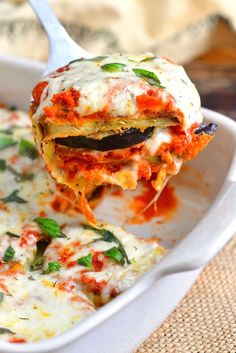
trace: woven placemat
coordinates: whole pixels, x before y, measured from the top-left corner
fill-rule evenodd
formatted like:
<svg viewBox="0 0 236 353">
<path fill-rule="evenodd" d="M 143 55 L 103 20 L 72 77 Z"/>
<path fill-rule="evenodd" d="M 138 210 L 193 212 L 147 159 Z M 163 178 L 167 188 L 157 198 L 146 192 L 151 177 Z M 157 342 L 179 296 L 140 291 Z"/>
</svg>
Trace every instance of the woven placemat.
<svg viewBox="0 0 236 353">
<path fill-rule="evenodd" d="M 135 353 L 221 353 L 236 353 L 236 235 L 228 244 L 211 262 L 204 270 L 188 294 L 159 329 L 150 336 L 138 349 Z"/>
</svg>

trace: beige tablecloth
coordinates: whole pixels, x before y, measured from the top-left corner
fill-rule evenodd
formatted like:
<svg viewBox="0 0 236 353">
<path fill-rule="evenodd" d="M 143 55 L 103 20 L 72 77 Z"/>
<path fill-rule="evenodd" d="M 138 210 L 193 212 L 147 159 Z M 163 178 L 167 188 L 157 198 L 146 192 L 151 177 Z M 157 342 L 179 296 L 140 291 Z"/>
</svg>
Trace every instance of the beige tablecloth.
<svg viewBox="0 0 236 353">
<path fill-rule="evenodd" d="M 148 338 L 139 348 L 136 353 L 236 353 L 236 235 L 229 243 L 204 270 L 195 284 L 187 295 L 161 327 Z"/>
<path fill-rule="evenodd" d="M 207 50 L 211 44 L 215 26 L 220 16 L 227 19 L 232 28 L 236 29 L 236 0 L 49 0 L 49 2 L 74 39 L 91 52 L 97 54 L 121 51 L 126 52 L 134 52 L 151 51 L 155 54 L 159 53 L 181 63 L 186 62 Z M 38 23 L 32 10 L 25 0 L 0 0 L 0 53 L 6 53 L 28 57 L 39 60 L 47 60 L 47 39 Z"/>
</svg>

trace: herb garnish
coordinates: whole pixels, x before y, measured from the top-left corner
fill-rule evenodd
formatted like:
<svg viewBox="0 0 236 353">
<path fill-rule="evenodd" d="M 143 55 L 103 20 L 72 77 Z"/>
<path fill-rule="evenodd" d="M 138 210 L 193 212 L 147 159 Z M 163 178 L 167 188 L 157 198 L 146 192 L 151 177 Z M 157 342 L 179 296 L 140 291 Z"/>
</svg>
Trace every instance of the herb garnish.
<svg viewBox="0 0 236 353">
<path fill-rule="evenodd" d="M 16 145 L 17 143 L 13 138 L 6 136 L 0 136 L 0 150 L 3 150 L 9 147 Z"/>
<path fill-rule="evenodd" d="M 8 333 L 9 334 L 15 334 L 15 332 L 14 332 L 9 329 L 2 327 L 0 327 L 0 334 L 4 334 Z"/>
<path fill-rule="evenodd" d="M 118 244 L 119 245 L 118 248 L 124 259 L 125 261 L 126 259 L 127 264 L 130 264 L 130 260 L 129 260 L 126 252 L 120 240 L 110 231 L 105 229 L 97 228 L 87 224 L 84 224 L 83 227 L 84 229 L 88 229 L 93 231 L 101 236 L 101 238 L 100 239 L 96 239 L 95 241 L 102 240 L 108 242 L 114 242 Z"/>
<path fill-rule="evenodd" d="M 15 202 L 19 204 L 27 203 L 27 201 L 20 197 L 18 195 L 19 190 L 14 190 L 13 192 L 6 197 L 4 198 L 0 198 L 0 202 L 1 201 L 5 203 L 8 203 Z"/>
<path fill-rule="evenodd" d="M 9 231 L 7 231 L 6 234 L 11 237 L 14 238 L 20 238 L 20 235 L 13 233 Z"/>
<path fill-rule="evenodd" d="M 140 61 L 141 62 L 147 62 L 152 61 L 157 58 L 154 56 L 152 57 L 148 57 Z"/>
<path fill-rule="evenodd" d="M 79 61 L 77 62 L 84 61 L 91 61 L 95 62 L 97 61 L 101 61 L 106 58 L 108 57 L 106 56 L 95 56 L 97 57 L 89 58 L 81 58 L 70 61 L 68 64 L 69 65 L 73 63 Z"/>
<path fill-rule="evenodd" d="M 56 272 L 60 270 L 61 266 L 59 262 L 55 261 L 56 262 L 49 262 L 48 265 L 47 269 L 43 271 L 43 274 L 48 274 L 54 272 Z"/>
<path fill-rule="evenodd" d="M 15 251 L 11 245 L 10 244 L 5 252 L 3 259 L 4 262 L 8 262 L 12 260 L 15 254 Z"/>
<path fill-rule="evenodd" d="M 12 128 L 8 128 L 6 129 L 0 129 L 0 133 L 3 134 L 11 135 L 13 133 Z"/>
<path fill-rule="evenodd" d="M 104 252 L 104 254 L 105 256 L 113 259 L 117 262 L 122 264 L 123 266 L 124 264 L 124 258 L 121 252 L 118 247 L 114 247 Z"/>
<path fill-rule="evenodd" d="M 4 159 L 0 159 L 0 172 L 2 172 L 6 170 L 6 161 Z"/>
<path fill-rule="evenodd" d="M 31 265 L 30 267 L 30 271 L 35 271 L 43 268 L 44 257 L 43 256 L 46 249 L 48 245 L 48 242 L 44 241 L 45 240 L 41 240 L 37 242 L 36 246 L 37 248 L 34 260 Z M 33 278 L 32 280 L 34 280 Z"/>
<path fill-rule="evenodd" d="M 124 68 L 126 65 L 122 63 L 108 63 L 101 66 L 101 68 L 102 70 L 110 72 L 120 72 L 124 71 Z"/>
<path fill-rule="evenodd" d="M 34 176 L 32 173 L 31 173 L 24 175 L 17 171 L 11 166 L 8 165 L 7 168 L 14 176 L 15 174 L 15 176 L 14 180 L 19 183 L 20 182 L 29 181 L 33 180 Z"/>
<path fill-rule="evenodd" d="M 135 68 L 131 70 L 137 75 L 135 76 L 137 76 L 146 80 L 149 84 L 154 85 L 161 88 L 165 88 L 162 86 L 161 87 L 161 83 L 159 79 L 156 75 L 156 74 L 150 71 L 139 68 Z"/>
<path fill-rule="evenodd" d="M 92 260 L 92 255 L 90 252 L 89 254 L 83 257 L 81 257 L 77 260 L 78 264 L 80 264 L 82 266 L 86 267 L 90 269 L 93 269 Z"/>
<path fill-rule="evenodd" d="M 29 181 L 33 180 L 34 176 L 32 173 L 26 174 L 27 175 L 22 174 L 14 169 L 11 165 L 7 165 L 6 161 L 4 159 L 0 159 L 0 172 L 4 172 L 4 171 L 8 170 L 15 176 L 14 180 L 17 182 L 20 182 Z"/>
<path fill-rule="evenodd" d="M 0 305 L 2 302 L 5 294 L 2 292 L 0 292 Z"/>
<path fill-rule="evenodd" d="M 19 145 L 19 154 L 22 156 L 28 157 L 33 160 L 34 159 L 36 159 L 38 155 L 38 153 L 34 145 L 34 144 L 29 141 L 25 139 L 21 139 Z"/>
<path fill-rule="evenodd" d="M 37 222 L 41 229 L 45 234 L 51 238 L 66 238 L 67 236 L 62 232 L 60 227 L 56 221 L 52 219 L 48 218 L 44 218 L 38 217 L 33 220 L 36 222 Z"/>
</svg>

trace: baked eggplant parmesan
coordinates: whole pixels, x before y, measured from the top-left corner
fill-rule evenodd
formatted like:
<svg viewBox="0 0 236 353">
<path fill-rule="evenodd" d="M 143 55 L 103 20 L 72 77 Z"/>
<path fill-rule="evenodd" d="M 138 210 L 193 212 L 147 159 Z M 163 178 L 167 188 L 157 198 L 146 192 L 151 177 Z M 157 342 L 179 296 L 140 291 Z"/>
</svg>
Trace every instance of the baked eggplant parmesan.
<svg viewBox="0 0 236 353">
<path fill-rule="evenodd" d="M 138 56 L 118 54 L 113 56 L 96 57 L 89 59 L 79 59 L 74 61 L 43 78 L 41 82 L 33 89 L 31 111 L 34 135 L 39 149 L 50 173 L 59 183 L 66 185 L 82 195 L 82 206 L 86 215 L 90 216 L 86 210 L 86 192 L 92 187 L 102 185 L 117 185 L 124 189 L 135 189 L 140 179 L 151 180 L 154 190 L 160 191 L 168 177 L 178 173 L 183 161 L 194 158 L 214 136 L 216 125 L 201 126 L 203 118 L 200 109 L 200 97 L 195 87 L 186 74 L 182 67 L 165 58 L 142 54 Z"/>
<path fill-rule="evenodd" d="M 72 327 L 129 287 L 162 257 L 164 250 L 155 239 L 140 239 L 118 227 L 102 223 L 92 226 L 81 222 L 79 218 L 77 200 L 72 194 L 56 183 L 45 170 L 45 164 L 39 156 L 33 141 L 30 120 L 26 113 L 4 109 L 0 109 L 0 120 L 1 124 L 0 135 L 0 340 L 13 343 L 35 342 L 51 338 Z"/>
</svg>

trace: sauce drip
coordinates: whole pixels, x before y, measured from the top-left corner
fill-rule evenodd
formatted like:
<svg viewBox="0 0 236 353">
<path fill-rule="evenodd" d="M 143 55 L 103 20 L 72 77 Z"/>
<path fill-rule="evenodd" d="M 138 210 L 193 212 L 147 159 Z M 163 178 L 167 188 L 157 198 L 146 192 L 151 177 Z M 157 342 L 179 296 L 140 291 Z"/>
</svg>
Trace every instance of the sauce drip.
<svg viewBox="0 0 236 353">
<path fill-rule="evenodd" d="M 173 214 L 176 210 L 179 202 L 176 195 L 175 196 L 175 191 L 174 187 L 169 184 L 166 185 L 157 201 L 153 204 L 147 209 L 143 212 L 142 212 L 149 203 L 155 197 L 156 193 L 155 189 L 152 187 L 150 182 L 146 181 L 143 184 L 143 189 L 141 194 L 134 197 L 129 206 L 131 210 L 135 213 L 135 216 L 129 220 L 129 223 L 137 224 L 141 224 L 149 221 L 156 217 L 161 216 L 166 220 L 170 219 Z"/>
</svg>

